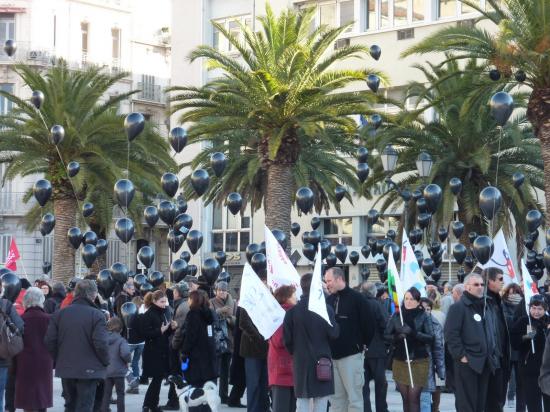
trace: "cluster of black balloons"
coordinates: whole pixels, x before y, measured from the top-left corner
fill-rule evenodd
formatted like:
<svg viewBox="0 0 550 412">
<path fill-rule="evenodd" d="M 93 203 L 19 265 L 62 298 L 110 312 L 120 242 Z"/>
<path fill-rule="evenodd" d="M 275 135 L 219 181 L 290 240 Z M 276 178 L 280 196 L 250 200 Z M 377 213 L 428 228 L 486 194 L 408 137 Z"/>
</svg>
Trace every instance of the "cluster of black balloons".
<svg viewBox="0 0 550 412">
<path fill-rule="evenodd" d="M 522 83 L 526 81 L 527 77 L 526 73 L 523 70 L 519 69 L 521 70 L 517 70 L 514 74 L 514 78 L 518 83 Z M 488 74 L 490 79 L 494 81 L 498 81 L 501 77 L 501 72 L 496 68 L 490 69 Z"/>
</svg>

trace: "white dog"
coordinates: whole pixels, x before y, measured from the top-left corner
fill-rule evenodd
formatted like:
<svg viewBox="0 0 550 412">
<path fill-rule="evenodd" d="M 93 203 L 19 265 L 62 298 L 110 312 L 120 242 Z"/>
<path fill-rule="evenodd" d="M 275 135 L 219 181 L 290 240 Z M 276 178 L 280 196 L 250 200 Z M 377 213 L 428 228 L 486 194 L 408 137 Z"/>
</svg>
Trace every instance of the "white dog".
<svg viewBox="0 0 550 412">
<path fill-rule="evenodd" d="M 169 377 L 169 381 L 173 382 L 181 391 L 178 396 L 183 399 L 183 411 L 188 412 L 190 407 L 194 407 L 202 405 L 208 405 L 211 411 L 212 412 L 217 412 L 221 402 L 218 392 L 217 385 L 213 382 L 209 381 L 204 384 L 202 388 L 197 388 L 190 385 L 181 378 L 181 376 L 173 375 Z"/>
</svg>

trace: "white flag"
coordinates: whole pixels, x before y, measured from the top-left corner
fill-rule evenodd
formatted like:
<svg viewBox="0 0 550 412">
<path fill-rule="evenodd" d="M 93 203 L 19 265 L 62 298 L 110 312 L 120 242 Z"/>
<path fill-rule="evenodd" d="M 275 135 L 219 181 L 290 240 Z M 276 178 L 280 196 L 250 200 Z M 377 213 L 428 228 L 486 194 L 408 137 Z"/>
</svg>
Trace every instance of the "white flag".
<svg viewBox="0 0 550 412">
<path fill-rule="evenodd" d="M 300 276 L 283 249 L 272 233 L 270 229 L 265 226 L 266 259 L 267 261 L 267 278 L 268 284 L 274 292 L 279 287 L 285 285 L 291 285 L 295 287 L 298 299 L 302 294 L 300 286 Z"/>
<path fill-rule="evenodd" d="M 507 245 L 502 228 L 496 235 L 493 240 L 494 250 L 490 260 L 485 265 L 477 264 L 483 269 L 494 267 L 502 270 L 504 275 L 504 285 L 512 283 L 519 283 Z"/>
<path fill-rule="evenodd" d="M 321 246 L 319 242 L 311 284 L 308 305 L 309 310 L 317 314 L 327 321 L 332 326 L 328 315 L 325 297 L 322 285 L 322 263 Z"/>
<path fill-rule="evenodd" d="M 276 331 L 283 322 L 285 314 L 285 311 L 279 304 L 248 263 L 244 266 L 241 283 L 240 298 L 238 306 L 246 310 L 253 323 L 265 340 L 269 339 Z"/>
<path fill-rule="evenodd" d="M 524 294 L 526 310 L 529 316 L 529 303 L 533 295 L 539 294 L 536 282 L 533 281 L 529 272 L 522 258 L 521 262 L 522 274 Z"/>
<path fill-rule="evenodd" d="M 403 231 L 402 239 L 401 258 L 401 278 L 404 290 L 407 290 L 411 287 L 416 287 L 424 298 L 426 295 L 426 282 L 406 233 L 407 232 Z"/>
</svg>

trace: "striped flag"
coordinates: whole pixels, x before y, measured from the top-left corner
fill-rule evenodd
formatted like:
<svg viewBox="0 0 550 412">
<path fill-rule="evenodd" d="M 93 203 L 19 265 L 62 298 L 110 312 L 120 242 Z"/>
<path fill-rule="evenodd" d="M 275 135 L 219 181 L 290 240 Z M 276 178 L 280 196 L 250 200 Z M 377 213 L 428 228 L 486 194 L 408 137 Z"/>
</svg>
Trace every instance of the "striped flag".
<svg viewBox="0 0 550 412">
<path fill-rule="evenodd" d="M 388 292 L 392 300 L 392 304 L 393 308 L 392 312 L 398 312 L 401 303 L 404 297 L 404 291 L 398 271 L 392 253 L 388 253 Z"/>
<path fill-rule="evenodd" d="M 539 294 L 537 284 L 532 279 L 527 268 L 523 259 L 521 261 L 522 274 L 522 278 L 524 289 L 525 304 L 527 313 L 529 317 L 529 303 L 533 295 Z"/>
</svg>

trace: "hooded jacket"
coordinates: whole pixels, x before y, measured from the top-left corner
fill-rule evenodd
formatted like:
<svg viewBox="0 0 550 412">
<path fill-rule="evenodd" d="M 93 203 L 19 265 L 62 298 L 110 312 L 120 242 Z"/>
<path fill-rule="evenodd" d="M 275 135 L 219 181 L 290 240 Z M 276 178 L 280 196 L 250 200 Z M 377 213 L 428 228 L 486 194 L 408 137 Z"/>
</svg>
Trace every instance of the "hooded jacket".
<svg viewBox="0 0 550 412">
<path fill-rule="evenodd" d="M 107 368 L 106 377 L 110 378 L 125 377 L 128 370 L 127 366 L 131 359 L 131 353 L 127 341 L 118 333 L 109 332 L 108 338 L 109 352 L 109 365 Z"/>
</svg>

